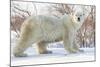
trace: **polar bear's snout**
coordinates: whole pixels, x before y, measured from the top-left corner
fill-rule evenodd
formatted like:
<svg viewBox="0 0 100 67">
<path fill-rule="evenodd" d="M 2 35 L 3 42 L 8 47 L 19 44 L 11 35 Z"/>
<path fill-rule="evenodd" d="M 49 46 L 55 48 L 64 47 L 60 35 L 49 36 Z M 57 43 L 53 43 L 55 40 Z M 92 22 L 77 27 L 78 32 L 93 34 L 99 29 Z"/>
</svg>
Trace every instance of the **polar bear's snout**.
<svg viewBox="0 0 100 67">
<path fill-rule="evenodd" d="M 78 17 L 78 21 L 80 21 L 80 17 Z"/>
</svg>

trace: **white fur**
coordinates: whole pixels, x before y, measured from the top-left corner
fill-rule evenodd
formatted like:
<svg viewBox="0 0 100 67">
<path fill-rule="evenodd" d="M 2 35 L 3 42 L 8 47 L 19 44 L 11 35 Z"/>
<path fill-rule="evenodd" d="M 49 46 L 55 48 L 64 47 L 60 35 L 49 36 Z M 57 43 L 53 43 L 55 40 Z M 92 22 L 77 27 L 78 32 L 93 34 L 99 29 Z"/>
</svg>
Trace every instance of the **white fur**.
<svg viewBox="0 0 100 67">
<path fill-rule="evenodd" d="M 74 41 L 75 36 L 77 31 L 81 26 L 83 22 L 84 18 L 83 20 L 83 16 L 82 12 L 78 12 L 80 13 L 76 13 L 75 15 L 65 15 L 60 18 L 53 17 L 41 15 L 37 16 L 32 16 L 27 19 L 23 24 L 21 30 L 20 38 L 19 39 L 17 43 L 15 49 L 14 47 L 14 52 L 13 52 L 15 56 L 25 56 L 24 51 L 33 43 L 38 43 L 37 47 L 38 45 L 39 47 L 40 53 L 46 52 L 47 51 L 46 48 L 45 44 L 52 42 L 59 41 L 63 40 L 65 50 L 66 50 L 72 53 L 75 52 L 76 52 L 80 49 L 79 48 L 76 44 L 73 43 Z M 80 21 L 77 20 L 77 18 L 80 18 Z"/>
</svg>

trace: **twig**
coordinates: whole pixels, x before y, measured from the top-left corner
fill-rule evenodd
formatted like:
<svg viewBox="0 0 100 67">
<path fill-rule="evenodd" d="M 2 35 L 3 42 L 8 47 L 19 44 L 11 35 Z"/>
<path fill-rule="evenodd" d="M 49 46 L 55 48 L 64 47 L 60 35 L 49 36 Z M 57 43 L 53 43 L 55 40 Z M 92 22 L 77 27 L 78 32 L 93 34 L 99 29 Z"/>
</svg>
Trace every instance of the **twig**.
<svg viewBox="0 0 100 67">
<path fill-rule="evenodd" d="M 19 7 L 14 6 L 14 8 L 18 10 L 26 13 L 30 16 L 31 16 L 29 12 L 23 9 L 17 8 Z"/>
<path fill-rule="evenodd" d="M 34 2 L 32 2 L 33 5 L 35 10 L 36 15 L 37 17 L 37 10 L 36 6 Z"/>
<path fill-rule="evenodd" d="M 15 28 L 13 23 L 11 21 L 11 24 L 16 33 L 17 33 L 18 37 L 20 36 L 19 33 L 18 33 L 16 28 Z"/>
</svg>

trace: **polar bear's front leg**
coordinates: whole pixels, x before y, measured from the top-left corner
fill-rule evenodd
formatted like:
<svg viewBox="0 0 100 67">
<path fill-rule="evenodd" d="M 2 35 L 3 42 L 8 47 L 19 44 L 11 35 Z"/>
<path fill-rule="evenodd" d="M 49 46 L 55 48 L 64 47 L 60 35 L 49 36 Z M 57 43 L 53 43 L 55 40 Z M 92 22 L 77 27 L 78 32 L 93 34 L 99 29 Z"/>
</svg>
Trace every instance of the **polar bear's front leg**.
<svg viewBox="0 0 100 67">
<path fill-rule="evenodd" d="M 71 53 L 76 53 L 78 51 L 73 48 L 73 39 L 74 35 L 72 31 L 69 31 L 67 28 L 64 32 L 63 37 L 63 42 L 65 50 L 66 50 Z"/>
<path fill-rule="evenodd" d="M 48 50 L 47 49 L 47 43 L 44 41 L 42 41 L 37 44 L 38 48 L 39 55 L 40 54 L 49 54 L 53 52 Z"/>
<path fill-rule="evenodd" d="M 72 41 L 73 46 L 72 44 L 73 50 L 74 48 L 77 52 L 79 50 L 79 46 L 76 41 L 75 38 L 76 40 L 76 31 L 74 31 L 73 36 L 73 43 Z"/>
<path fill-rule="evenodd" d="M 75 43 L 73 45 L 73 49 L 77 51 L 78 52 L 84 52 L 84 50 L 80 49 L 79 50 L 79 45 Z"/>
<path fill-rule="evenodd" d="M 78 52 L 84 52 L 84 50 L 79 49 L 80 47 L 80 45 L 75 41 L 76 35 L 75 33 L 74 36 L 73 45 L 73 49 L 77 51 Z"/>
</svg>

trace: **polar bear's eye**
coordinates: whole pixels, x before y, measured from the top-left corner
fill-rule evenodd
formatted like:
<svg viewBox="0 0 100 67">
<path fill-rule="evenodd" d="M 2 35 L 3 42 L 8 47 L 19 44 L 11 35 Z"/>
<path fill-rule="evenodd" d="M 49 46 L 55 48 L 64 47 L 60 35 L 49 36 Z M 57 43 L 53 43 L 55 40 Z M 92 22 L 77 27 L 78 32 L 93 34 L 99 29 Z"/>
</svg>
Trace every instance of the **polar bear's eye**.
<svg viewBox="0 0 100 67">
<path fill-rule="evenodd" d="M 81 14 L 80 16 L 82 16 Z"/>
</svg>

